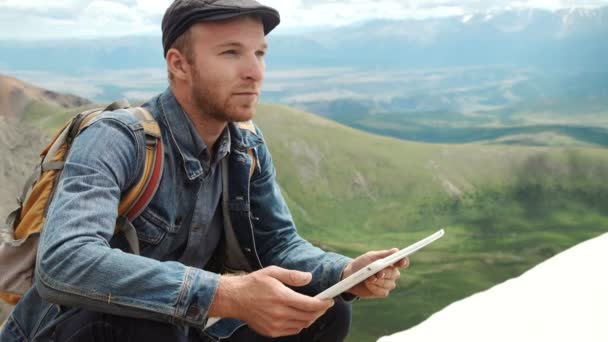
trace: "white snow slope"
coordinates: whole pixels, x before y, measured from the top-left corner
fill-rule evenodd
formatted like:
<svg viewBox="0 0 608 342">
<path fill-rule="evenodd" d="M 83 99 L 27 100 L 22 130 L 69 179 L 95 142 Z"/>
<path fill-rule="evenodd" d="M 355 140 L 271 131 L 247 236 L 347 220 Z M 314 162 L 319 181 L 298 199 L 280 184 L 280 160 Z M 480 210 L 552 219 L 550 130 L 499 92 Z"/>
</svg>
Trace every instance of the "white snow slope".
<svg viewBox="0 0 608 342">
<path fill-rule="evenodd" d="M 377 342 L 460 341 L 472 342 L 503 341 L 545 341 L 554 342 L 563 341 L 608 342 L 608 232 L 596 238 L 586 241 L 543 262 L 520 276 L 452 304 L 420 324 L 408 330 L 380 338 Z"/>
</svg>

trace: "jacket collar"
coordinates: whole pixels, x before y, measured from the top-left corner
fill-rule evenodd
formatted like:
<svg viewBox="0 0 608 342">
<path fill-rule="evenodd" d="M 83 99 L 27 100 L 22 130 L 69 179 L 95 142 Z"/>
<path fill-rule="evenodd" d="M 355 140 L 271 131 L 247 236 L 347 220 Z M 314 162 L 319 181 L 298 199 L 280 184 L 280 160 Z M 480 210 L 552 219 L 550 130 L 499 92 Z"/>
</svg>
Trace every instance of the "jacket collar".
<svg viewBox="0 0 608 342">
<path fill-rule="evenodd" d="M 257 147 L 257 146 L 265 143 L 262 138 L 259 134 L 252 122 L 251 121 L 246 123 L 241 123 L 229 122 L 228 127 L 230 132 L 232 147 L 233 150 L 244 151 Z M 251 128 L 243 128 L 248 125 Z"/>
<path fill-rule="evenodd" d="M 187 177 L 192 180 L 200 176 L 204 173 L 199 157 L 206 146 L 198 134 L 190 119 L 176 99 L 170 87 L 159 96 L 160 110 L 160 114 L 166 124 L 171 139 L 177 148 L 183 160 L 183 164 Z M 263 143 L 262 137 L 248 129 L 243 129 L 241 124 L 230 122 L 228 125 L 228 130 L 222 134 L 220 141 L 224 140 L 217 152 L 221 153 L 225 150 L 233 150 L 246 151 Z M 227 136 L 229 141 L 225 142 L 226 136 Z"/>
</svg>

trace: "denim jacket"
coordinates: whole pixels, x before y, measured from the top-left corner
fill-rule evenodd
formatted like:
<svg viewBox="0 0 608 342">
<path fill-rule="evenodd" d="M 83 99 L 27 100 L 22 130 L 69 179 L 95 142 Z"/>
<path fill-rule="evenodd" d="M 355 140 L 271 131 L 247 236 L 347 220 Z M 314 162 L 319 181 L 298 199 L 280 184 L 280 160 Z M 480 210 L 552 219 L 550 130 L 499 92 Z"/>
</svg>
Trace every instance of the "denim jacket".
<svg viewBox="0 0 608 342">
<path fill-rule="evenodd" d="M 114 234 L 119 198 L 138 180 L 143 169 L 145 134 L 137 119 L 126 111 L 105 112 L 80 134 L 73 145 L 48 212 L 38 251 L 35 284 L 14 309 L 1 336 L 3 340 L 33 341 L 52 330 L 75 307 L 113 314 L 150 319 L 174 324 L 176 329 L 195 328 L 199 333 L 218 338 L 228 336 L 243 323 L 234 319 L 223 319 L 205 330 L 209 309 L 218 285 L 220 275 L 199 265 L 180 262 L 180 257 L 188 246 L 189 236 L 197 229 L 190 224 L 204 170 L 194 151 L 191 135 L 185 134 L 191 124 L 171 91 L 167 90 L 143 105 L 157 120 L 161 128 L 165 154 L 163 174 L 158 190 L 149 205 L 133 223 L 140 243 L 141 256 L 123 252 L 124 239 Z M 257 127 L 257 134 L 229 122 L 231 142 L 221 203 L 224 216 L 224 237 L 219 248 L 223 270 L 250 272 L 271 265 L 297 270 L 312 272 L 312 282 L 298 291 L 311 295 L 318 293 L 339 281 L 342 272 L 350 259 L 341 255 L 322 251 L 303 239 L 297 234 L 292 217 L 276 182 L 272 158 Z M 251 148 L 259 163 L 250 178 L 251 158 L 247 152 Z"/>
</svg>

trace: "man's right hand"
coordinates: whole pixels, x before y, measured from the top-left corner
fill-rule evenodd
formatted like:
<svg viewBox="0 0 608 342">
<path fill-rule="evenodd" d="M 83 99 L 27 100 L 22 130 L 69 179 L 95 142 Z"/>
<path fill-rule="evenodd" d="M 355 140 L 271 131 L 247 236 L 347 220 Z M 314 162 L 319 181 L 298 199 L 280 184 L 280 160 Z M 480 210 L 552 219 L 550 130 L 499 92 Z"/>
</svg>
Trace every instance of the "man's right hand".
<svg viewBox="0 0 608 342">
<path fill-rule="evenodd" d="M 215 296 L 209 311 L 209 317 L 229 317 L 241 320 L 248 324 L 250 328 L 265 336 L 278 337 L 298 334 L 301 330 L 310 326 L 334 304 L 333 300 L 322 300 L 297 293 L 285 285 L 297 287 L 310 283 L 312 277 L 310 273 L 284 269 L 276 266 L 271 266 L 243 276 L 222 276 Z"/>
</svg>

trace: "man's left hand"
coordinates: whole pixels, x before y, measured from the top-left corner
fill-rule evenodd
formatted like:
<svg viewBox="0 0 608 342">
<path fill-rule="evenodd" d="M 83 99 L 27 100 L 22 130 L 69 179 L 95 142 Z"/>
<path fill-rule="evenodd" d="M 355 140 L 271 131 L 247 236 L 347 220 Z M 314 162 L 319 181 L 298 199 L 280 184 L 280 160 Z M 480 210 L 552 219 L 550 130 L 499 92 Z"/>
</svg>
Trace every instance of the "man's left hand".
<svg viewBox="0 0 608 342">
<path fill-rule="evenodd" d="M 362 298 L 382 298 L 387 297 L 396 286 L 396 282 L 400 277 L 400 268 L 406 268 L 410 265 L 407 257 L 382 270 L 347 291 Z M 384 258 L 397 252 L 397 248 L 392 249 L 381 251 L 372 251 L 364 254 L 354 259 L 351 263 L 347 265 L 343 272 L 342 280 L 364 267 L 377 260 Z"/>
</svg>

